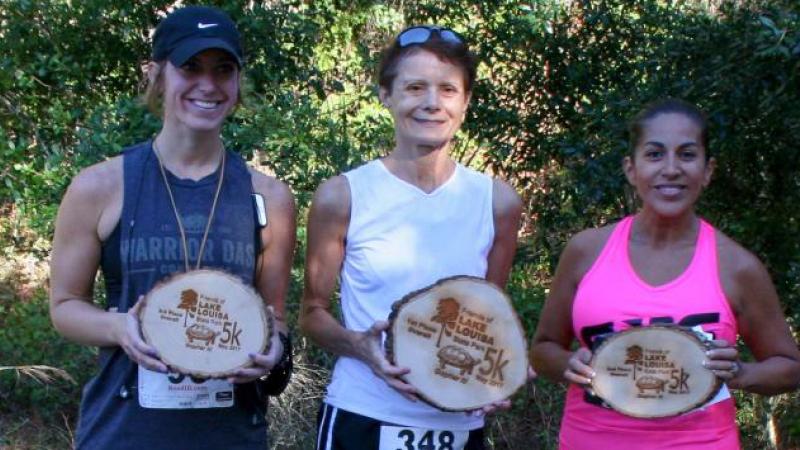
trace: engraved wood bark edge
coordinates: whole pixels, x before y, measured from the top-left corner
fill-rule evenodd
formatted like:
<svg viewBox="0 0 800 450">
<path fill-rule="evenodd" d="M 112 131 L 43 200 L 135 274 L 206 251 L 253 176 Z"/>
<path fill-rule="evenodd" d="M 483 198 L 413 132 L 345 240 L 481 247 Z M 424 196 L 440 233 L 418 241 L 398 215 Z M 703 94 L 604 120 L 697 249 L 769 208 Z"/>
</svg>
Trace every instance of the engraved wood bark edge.
<svg viewBox="0 0 800 450">
<path fill-rule="evenodd" d="M 695 342 L 702 348 L 709 349 L 710 347 L 709 343 L 702 340 L 692 331 L 676 325 L 662 324 L 656 324 L 643 327 L 635 327 L 617 333 L 603 341 L 593 354 L 589 364 L 593 369 L 596 359 L 595 355 L 610 344 L 615 338 L 646 329 L 659 329 L 682 334 Z M 630 417 L 649 419 L 675 417 L 695 409 L 706 403 L 714 397 L 722 387 L 722 381 L 719 377 L 715 377 L 715 381 L 704 395 L 700 397 L 698 401 L 675 413 L 670 415 L 656 414 L 649 415 L 643 414 L 634 414 L 626 412 L 619 412 Z M 598 395 L 605 402 L 607 400 Z"/>
<path fill-rule="evenodd" d="M 216 269 L 199 269 L 186 272 L 177 273 L 157 282 L 143 298 L 144 303 L 139 312 L 139 320 L 142 333 L 145 342 L 151 342 L 147 331 L 142 325 L 142 319 L 145 314 L 151 294 L 165 285 L 185 277 L 210 274 L 222 276 L 238 284 L 248 293 L 261 300 L 259 309 L 260 323 L 266 331 L 259 353 L 267 353 L 271 350 L 272 338 L 275 328 L 273 315 L 266 306 L 264 300 L 252 286 L 246 283 L 239 277 L 224 271 Z M 241 368 L 251 367 L 255 364 L 251 360 L 228 371 L 215 372 L 195 371 L 175 364 L 167 360 L 161 354 L 161 359 L 170 369 L 182 374 L 193 376 L 197 378 L 225 378 Z"/>
<path fill-rule="evenodd" d="M 518 327 L 522 334 L 523 354 L 528 356 L 528 350 L 527 341 L 522 324 L 512 302 L 506 293 L 496 285 L 483 278 L 466 275 L 457 275 L 440 279 L 430 285 L 407 294 L 393 303 L 390 314 L 388 318 L 389 326 L 386 332 L 387 336 L 384 345 L 387 360 L 393 365 L 396 365 L 395 355 L 394 324 L 402 308 L 410 302 L 416 299 L 419 295 L 449 282 L 465 280 L 478 282 L 488 285 L 498 292 L 501 298 L 505 300 Z M 417 396 L 426 403 L 438 409 L 448 412 L 462 412 L 478 408 L 449 408 L 439 404 L 433 399 L 419 392 Z M 513 396 L 526 382 L 525 378 L 521 383 L 510 390 L 508 397 Z M 400 376 L 403 381 L 408 381 L 404 376 Z"/>
</svg>

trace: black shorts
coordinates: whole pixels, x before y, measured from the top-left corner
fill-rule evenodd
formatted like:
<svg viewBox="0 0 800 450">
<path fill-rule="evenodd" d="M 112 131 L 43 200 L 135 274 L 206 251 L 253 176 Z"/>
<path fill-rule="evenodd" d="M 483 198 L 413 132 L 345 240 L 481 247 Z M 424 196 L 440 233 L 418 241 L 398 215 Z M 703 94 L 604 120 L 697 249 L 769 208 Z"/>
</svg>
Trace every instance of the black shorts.
<svg viewBox="0 0 800 450">
<path fill-rule="evenodd" d="M 405 427 L 383 422 L 322 403 L 318 416 L 317 425 L 318 432 L 316 450 L 380 450 L 381 430 L 384 426 L 384 439 L 392 439 L 393 449 L 408 450 L 462 450 L 485 450 L 483 428 L 461 433 L 467 434 L 466 443 L 463 447 L 457 447 L 460 437 L 454 437 L 454 433 L 449 431 L 418 430 L 413 427 Z"/>
</svg>

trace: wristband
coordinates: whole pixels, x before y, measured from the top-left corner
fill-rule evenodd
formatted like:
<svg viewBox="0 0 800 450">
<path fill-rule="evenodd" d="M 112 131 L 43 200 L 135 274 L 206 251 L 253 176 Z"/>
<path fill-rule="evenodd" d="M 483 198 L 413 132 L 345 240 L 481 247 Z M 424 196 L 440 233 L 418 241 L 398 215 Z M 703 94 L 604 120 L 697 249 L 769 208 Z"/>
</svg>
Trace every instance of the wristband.
<svg viewBox="0 0 800 450">
<path fill-rule="evenodd" d="M 285 390 L 290 380 L 293 369 L 293 354 L 291 336 L 279 331 L 278 336 L 283 347 L 283 353 L 279 362 L 274 366 L 266 377 L 258 380 L 257 385 L 259 392 L 263 396 L 278 396 Z"/>
</svg>

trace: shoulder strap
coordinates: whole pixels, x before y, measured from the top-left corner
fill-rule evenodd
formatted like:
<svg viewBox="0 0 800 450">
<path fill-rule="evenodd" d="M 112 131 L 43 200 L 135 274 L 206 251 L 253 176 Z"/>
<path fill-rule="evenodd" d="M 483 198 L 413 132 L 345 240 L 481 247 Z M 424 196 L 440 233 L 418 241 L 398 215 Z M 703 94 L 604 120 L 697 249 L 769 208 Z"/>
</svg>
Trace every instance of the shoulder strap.
<svg viewBox="0 0 800 450">
<path fill-rule="evenodd" d="M 140 193 L 146 167 L 152 154 L 151 148 L 152 140 L 147 141 L 127 148 L 123 151 L 123 176 L 124 180 L 123 195 L 123 206 L 120 221 L 120 246 L 124 241 L 131 242 L 135 223 L 136 211 L 139 205 Z M 118 307 L 119 312 L 126 312 L 136 301 L 130 287 L 129 272 L 130 260 L 132 252 L 130 247 L 126 255 L 120 247 L 122 284 L 120 300 Z"/>
<path fill-rule="evenodd" d="M 247 180 L 249 184 L 249 191 L 251 194 L 250 202 L 253 209 L 254 246 L 256 262 L 255 267 L 254 278 L 254 282 L 263 265 L 263 261 L 260 255 L 263 245 L 263 241 L 261 237 L 261 231 L 263 227 L 259 226 L 257 218 L 255 194 L 257 194 L 253 186 L 252 177 L 249 167 L 242 157 L 238 152 L 228 150 L 227 153 L 231 178 L 235 177 L 240 180 Z M 267 214 L 267 209 L 266 204 L 269 199 L 263 198 L 264 202 L 264 213 Z M 269 219 L 267 215 L 267 226 L 269 225 Z"/>
</svg>

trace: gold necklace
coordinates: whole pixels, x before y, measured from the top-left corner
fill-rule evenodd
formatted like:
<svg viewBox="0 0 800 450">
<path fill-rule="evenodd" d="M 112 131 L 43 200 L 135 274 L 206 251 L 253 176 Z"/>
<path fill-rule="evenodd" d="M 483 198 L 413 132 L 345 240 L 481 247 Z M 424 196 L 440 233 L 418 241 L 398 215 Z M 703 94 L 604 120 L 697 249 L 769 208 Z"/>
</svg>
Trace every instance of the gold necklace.
<svg viewBox="0 0 800 450">
<path fill-rule="evenodd" d="M 176 220 L 180 234 L 183 248 L 185 271 L 189 273 L 189 263 L 188 248 L 185 230 L 182 223 L 166 173 L 159 150 L 156 143 L 156 139 L 153 139 L 152 146 L 157 158 L 163 181 L 170 199 L 171 204 Z M 220 174 L 209 215 L 200 246 L 197 259 L 195 266 L 195 270 L 199 269 L 210 229 L 212 223 L 224 178 L 226 158 L 226 153 L 223 147 L 221 154 Z"/>
</svg>

